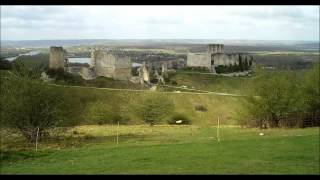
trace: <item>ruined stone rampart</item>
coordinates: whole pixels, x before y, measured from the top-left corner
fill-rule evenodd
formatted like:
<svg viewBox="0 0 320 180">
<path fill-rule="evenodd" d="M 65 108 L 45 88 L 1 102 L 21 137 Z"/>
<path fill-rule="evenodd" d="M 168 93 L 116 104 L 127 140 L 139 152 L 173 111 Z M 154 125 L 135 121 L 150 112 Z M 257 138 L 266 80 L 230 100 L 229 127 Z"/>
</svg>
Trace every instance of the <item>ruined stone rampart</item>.
<svg viewBox="0 0 320 180">
<path fill-rule="evenodd" d="M 215 68 L 219 66 L 236 66 L 245 64 L 246 68 L 248 65 L 249 67 L 253 66 L 254 62 L 253 61 L 253 57 L 248 54 L 244 53 L 235 53 L 227 54 L 223 53 L 224 49 L 224 45 L 220 44 L 210 44 L 209 46 L 208 44 L 208 49 L 207 53 L 201 53 L 195 54 L 189 53 L 187 57 L 187 66 L 190 67 L 204 67 L 208 68 L 212 71 L 210 72 L 215 72 Z"/>
<path fill-rule="evenodd" d="M 187 57 L 187 66 L 190 67 L 205 67 L 210 68 L 211 66 L 211 59 L 209 55 L 204 53 L 202 54 L 197 54 L 189 53 Z"/>
<path fill-rule="evenodd" d="M 62 47 L 50 47 L 50 51 L 49 64 L 49 68 L 53 69 L 57 69 L 61 68 L 63 69 L 65 65 L 65 52 Z"/>
<path fill-rule="evenodd" d="M 96 76 L 102 76 L 112 78 L 118 80 L 127 80 L 131 78 L 131 68 L 132 66 L 130 57 L 127 56 L 123 54 L 113 54 L 109 52 L 100 50 L 95 50 L 97 51 L 93 52 L 94 56 L 93 61 L 92 59 L 93 64 L 92 66 L 94 67 Z"/>
<path fill-rule="evenodd" d="M 79 73 L 82 77 L 82 78 L 86 80 L 90 80 L 95 78 L 95 74 L 92 68 L 84 67 L 82 67 Z"/>
<path fill-rule="evenodd" d="M 98 51 L 94 50 L 91 52 L 91 58 L 90 67 L 94 67 L 96 63 L 96 52 Z"/>
<path fill-rule="evenodd" d="M 220 53 L 224 53 L 224 45 L 222 44 L 209 44 L 208 47 L 208 53 L 211 54 Z"/>
</svg>

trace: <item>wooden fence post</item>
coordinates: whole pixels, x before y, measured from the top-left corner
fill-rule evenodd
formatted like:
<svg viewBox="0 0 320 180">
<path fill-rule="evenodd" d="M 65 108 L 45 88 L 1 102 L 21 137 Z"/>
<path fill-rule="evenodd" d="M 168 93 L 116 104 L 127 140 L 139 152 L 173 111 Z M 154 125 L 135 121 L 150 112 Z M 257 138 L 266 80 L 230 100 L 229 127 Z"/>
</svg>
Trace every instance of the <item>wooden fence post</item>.
<svg viewBox="0 0 320 180">
<path fill-rule="evenodd" d="M 36 141 L 36 151 L 38 148 L 38 137 L 39 131 L 39 127 L 37 128 Z"/>
<path fill-rule="evenodd" d="M 117 144 L 116 144 L 118 147 L 119 137 L 119 122 L 118 120 L 117 131 L 117 139 L 116 140 Z"/>
<path fill-rule="evenodd" d="M 218 115 L 217 124 L 217 139 L 219 143 L 220 141 L 219 130 L 220 122 L 220 118 Z"/>
</svg>

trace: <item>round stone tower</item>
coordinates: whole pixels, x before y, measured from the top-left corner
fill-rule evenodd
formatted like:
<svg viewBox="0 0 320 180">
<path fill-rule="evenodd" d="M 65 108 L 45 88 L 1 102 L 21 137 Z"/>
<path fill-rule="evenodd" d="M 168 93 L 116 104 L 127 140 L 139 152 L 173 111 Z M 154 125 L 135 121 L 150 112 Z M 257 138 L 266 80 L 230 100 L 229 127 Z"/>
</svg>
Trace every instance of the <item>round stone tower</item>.
<svg viewBox="0 0 320 180">
<path fill-rule="evenodd" d="M 224 45 L 222 44 L 209 44 L 208 47 L 208 52 L 209 54 L 224 53 Z"/>
</svg>

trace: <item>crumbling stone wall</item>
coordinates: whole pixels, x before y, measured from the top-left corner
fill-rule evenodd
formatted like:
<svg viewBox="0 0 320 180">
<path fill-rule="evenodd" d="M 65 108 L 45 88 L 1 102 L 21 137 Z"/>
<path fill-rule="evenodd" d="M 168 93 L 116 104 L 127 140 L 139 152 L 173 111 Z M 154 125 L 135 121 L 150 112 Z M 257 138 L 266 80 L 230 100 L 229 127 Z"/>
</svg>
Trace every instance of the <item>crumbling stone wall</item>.
<svg viewBox="0 0 320 180">
<path fill-rule="evenodd" d="M 147 83 L 148 85 L 150 82 L 150 77 L 149 72 L 148 70 L 145 62 L 144 61 L 142 65 L 139 69 L 139 77 L 141 77 L 141 84 Z"/>
<path fill-rule="evenodd" d="M 208 47 L 208 52 L 206 53 L 211 54 L 220 53 L 224 53 L 224 45 L 222 44 L 209 44 Z"/>
<path fill-rule="evenodd" d="M 74 74 L 79 74 L 82 68 L 83 67 L 77 66 L 72 66 L 70 67 L 66 67 L 63 69 L 67 72 Z"/>
<path fill-rule="evenodd" d="M 180 69 L 185 67 L 186 65 L 186 60 L 182 58 L 175 58 L 177 59 L 161 60 L 162 59 L 157 60 L 143 61 L 146 62 L 146 66 L 150 69 L 161 69 L 162 65 L 165 64 L 166 64 L 167 69 Z"/>
<path fill-rule="evenodd" d="M 196 54 L 188 53 L 187 60 L 187 66 L 190 67 L 205 67 L 211 70 L 211 72 L 215 73 L 215 68 L 218 66 L 230 66 L 239 65 L 240 61 L 243 63 L 244 62 L 250 63 L 250 67 L 254 65 L 253 57 L 247 54 L 241 53 L 225 54 L 224 51 L 224 45 L 220 44 L 210 44 L 209 46 L 208 44 L 208 49 L 207 53 L 200 53 Z"/>
<path fill-rule="evenodd" d="M 92 61 L 94 69 L 96 76 L 102 76 L 112 78 L 116 80 L 129 80 L 131 77 L 131 67 L 132 69 L 131 61 L 130 57 L 127 56 L 122 54 L 112 54 L 112 53 L 100 50 L 96 50 L 93 53 L 94 56 Z"/>
<path fill-rule="evenodd" d="M 91 68 L 86 67 L 82 67 L 79 73 L 82 77 L 82 78 L 86 80 L 90 80 L 95 78 L 95 74 L 93 69 Z"/>
<path fill-rule="evenodd" d="M 66 54 L 62 47 L 50 47 L 50 51 L 49 64 L 49 68 L 53 69 L 57 69 L 61 68 L 63 69 L 65 65 L 65 54 Z"/>
<path fill-rule="evenodd" d="M 94 67 L 96 63 L 96 52 L 98 51 L 94 50 L 91 52 L 91 60 L 90 67 Z"/>
<path fill-rule="evenodd" d="M 209 55 L 205 53 L 201 54 L 198 54 L 188 53 L 187 58 L 187 66 L 190 67 L 206 67 L 210 69 L 211 67 L 211 59 Z"/>
</svg>

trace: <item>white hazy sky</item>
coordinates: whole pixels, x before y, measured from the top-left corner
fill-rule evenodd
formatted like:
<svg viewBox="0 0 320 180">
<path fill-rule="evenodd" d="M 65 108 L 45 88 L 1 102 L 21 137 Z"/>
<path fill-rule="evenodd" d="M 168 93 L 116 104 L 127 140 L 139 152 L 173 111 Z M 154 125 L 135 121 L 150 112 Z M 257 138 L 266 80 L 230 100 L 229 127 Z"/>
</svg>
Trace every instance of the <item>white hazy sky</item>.
<svg viewBox="0 0 320 180">
<path fill-rule="evenodd" d="M 319 14 L 320 6 L 1 6 L 1 40 L 32 40 L 55 39 L 236 39 L 259 40 L 304 40 L 319 41 Z"/>
</svg>

